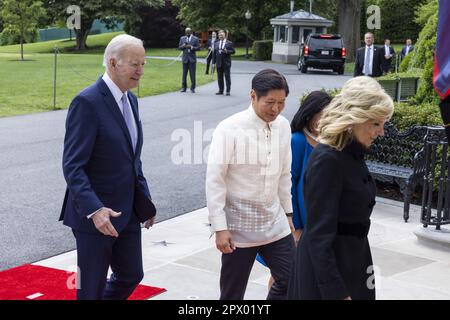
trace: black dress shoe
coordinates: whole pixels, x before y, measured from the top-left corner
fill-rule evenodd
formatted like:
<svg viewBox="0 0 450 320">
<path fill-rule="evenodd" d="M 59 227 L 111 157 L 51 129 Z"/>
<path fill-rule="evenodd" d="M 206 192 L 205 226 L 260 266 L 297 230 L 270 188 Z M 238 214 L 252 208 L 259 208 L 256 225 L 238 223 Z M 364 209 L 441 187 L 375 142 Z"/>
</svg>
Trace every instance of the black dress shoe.
<svg viewBox="0 0 450 320">
<path fill-rule="evenodd" d="M 179 92 L 183 92 L 182 93 L 186 92 L 186 89 L 183 89 Z"/>
<path fill-rule="evenodd" d="M 227 91 L 226 96 L 230 96 L 230 92 L 228 92 Z"/>
<path fill-rule="evenodd" d="M 195 89 L 191 89 L 191 91 L 190 89 L 191 93 L 195 93 Z"/>
<path fill-rule="evenodd" d="M 217 92 L 216 95 L 223 95 L 223 92 Z"/>
</svg>

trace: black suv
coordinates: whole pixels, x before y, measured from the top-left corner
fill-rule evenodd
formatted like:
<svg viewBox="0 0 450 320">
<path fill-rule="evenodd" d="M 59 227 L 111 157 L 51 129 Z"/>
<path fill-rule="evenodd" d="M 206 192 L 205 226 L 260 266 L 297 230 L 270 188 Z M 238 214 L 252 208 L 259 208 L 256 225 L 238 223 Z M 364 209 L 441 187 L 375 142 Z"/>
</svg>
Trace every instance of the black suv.
<svg viewBox="0 0 450 320">
<path fill-rule="evenodd" d="M 305 44 L 302 44 L 297 64 L 298 69 L 303 73 L 307 72 L 308 67 L 319 69 L 331 69 L 341 75 L 344 74 L 346 55 L 346 50 L 341 36 L 337 34 L 310 34 L 307 39 Z"/>
</svg>

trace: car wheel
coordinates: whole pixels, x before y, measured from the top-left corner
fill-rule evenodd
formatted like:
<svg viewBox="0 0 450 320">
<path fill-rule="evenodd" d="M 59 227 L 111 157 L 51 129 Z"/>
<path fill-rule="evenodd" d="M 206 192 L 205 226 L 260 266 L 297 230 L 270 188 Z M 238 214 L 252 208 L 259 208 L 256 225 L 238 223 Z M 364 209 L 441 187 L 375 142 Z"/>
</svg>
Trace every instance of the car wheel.
<svg viewBox="0 0 450 320">
<path fill-rule="evenodd" d="M 298 67 L 302 74 L 303 73 L 307 73 L 307 65 L 302 62 L 301 59 L 300 59 L 298 63 Z"/>
<path fill-rule="evenodd" d="M 337 71 L 339 75 L 344 75 L 345 70 L 344 66 L 341 67 L 337 70 L 339 71 Z"/>
<path fill-rule="evenodd" d="M 298 70 L 300 71 L 301 69 L 302 63 L 301 62 L 301 58 L 298 58 L 297 65 Z"/>
</svg>

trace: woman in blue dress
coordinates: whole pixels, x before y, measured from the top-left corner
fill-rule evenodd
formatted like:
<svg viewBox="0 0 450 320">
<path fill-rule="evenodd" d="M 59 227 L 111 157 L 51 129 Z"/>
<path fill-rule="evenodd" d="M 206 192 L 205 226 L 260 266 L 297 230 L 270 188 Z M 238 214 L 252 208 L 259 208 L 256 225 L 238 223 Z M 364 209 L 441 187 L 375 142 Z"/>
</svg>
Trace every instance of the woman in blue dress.
<svg viewBox="0 0 450 320">
<path fill-rule="evenodd" d="M 330 103 L 332 98 L 325 91 L 313 91 L 305 98 L 291 123 L 291 129 L 292 135 L 291 139 L 292 161 L 291 169 L 292 181 L 292 187 L 291 191 L 292 195 L 293 212 L 293 216 L 287 219 L 291 219 L 295 230 L 293 233 L 296 243 L 297 242 L 306 223 L 306 215 L 303 197 L 303 182 L 304 172 L 310 155 L 314 147 L 318 144 L 317 139 L 319 133 L 318 126 L 322 110 Z M 263 259 L 258 255 L 256 259 L 265 266 Z M 272 277 L 269 281 L 269 289 L 273 280 Z"/>
<path fill-rule="evenodd" d="M 306 224 L 306 215 L 303 197 L 303 184 L 304 174 L 310 155 L 314 148 L 318 143 L 318 125 L 323 109 L 330 103 L 332 98 L 325 92 L 321 91 L 312 91 L 305 99 L 300 108 L 294 117 L 291 123 L 292 136 L 291 140 L 292 160 L 291 170 L 292 180 L 292 192 L 293 215 L 292 220 L 295 230 L 294 237 L 297 242 Z"/>
</svg>

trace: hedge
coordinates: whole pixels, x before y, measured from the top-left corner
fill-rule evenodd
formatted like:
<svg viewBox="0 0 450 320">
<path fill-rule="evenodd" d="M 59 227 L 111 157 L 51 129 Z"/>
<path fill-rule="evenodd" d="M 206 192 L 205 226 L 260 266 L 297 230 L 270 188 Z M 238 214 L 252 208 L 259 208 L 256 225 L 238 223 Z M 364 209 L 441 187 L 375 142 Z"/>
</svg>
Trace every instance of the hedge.
<svg viewBox="0 0 450 320">
<path fill-rule="evenodd" d="M 262 61 L 271 60 L 272 52 L 273 48 L 273 44 L 272 40 L 261 40 L 257 41 L 253 41 L 253 60 Z"/>
</svg>

